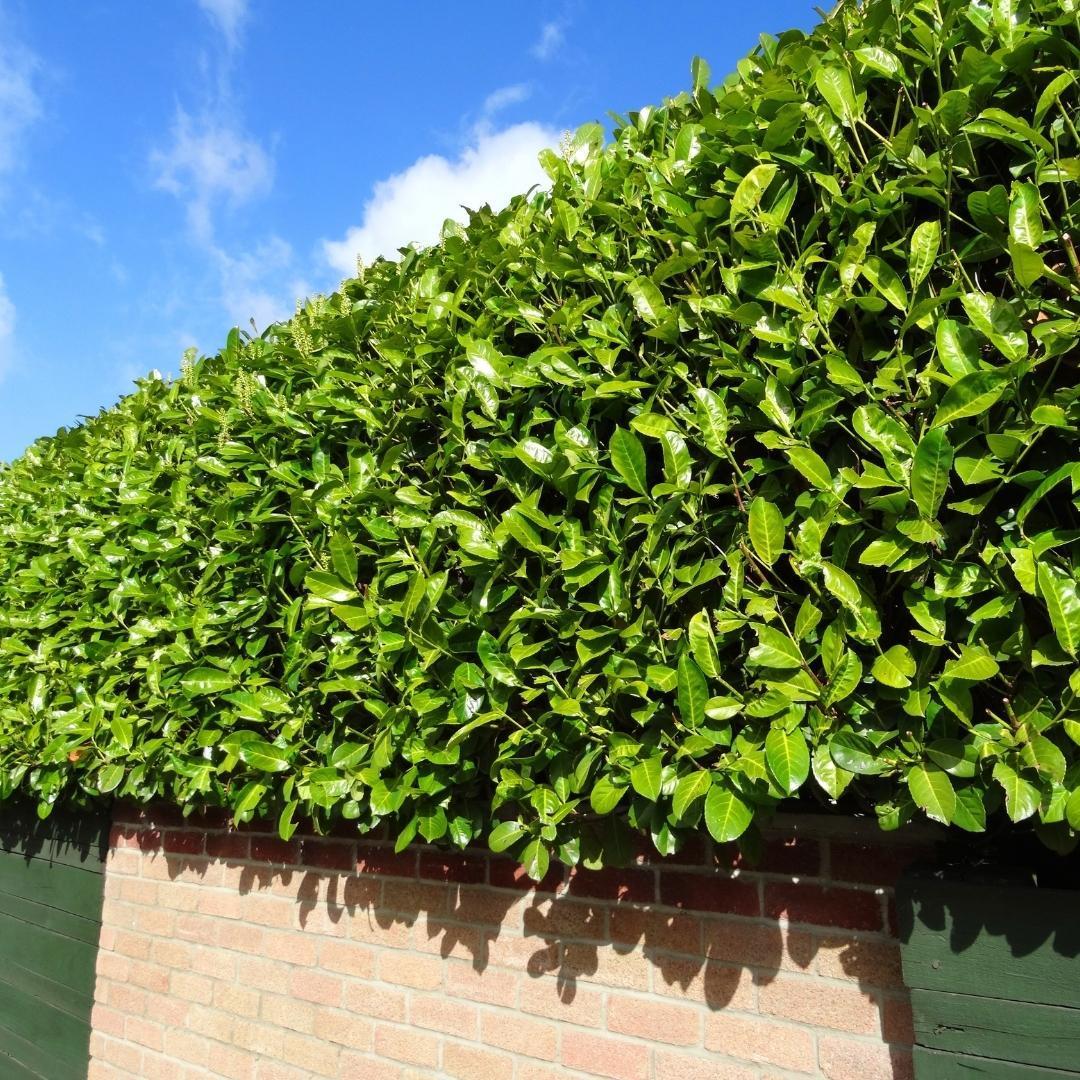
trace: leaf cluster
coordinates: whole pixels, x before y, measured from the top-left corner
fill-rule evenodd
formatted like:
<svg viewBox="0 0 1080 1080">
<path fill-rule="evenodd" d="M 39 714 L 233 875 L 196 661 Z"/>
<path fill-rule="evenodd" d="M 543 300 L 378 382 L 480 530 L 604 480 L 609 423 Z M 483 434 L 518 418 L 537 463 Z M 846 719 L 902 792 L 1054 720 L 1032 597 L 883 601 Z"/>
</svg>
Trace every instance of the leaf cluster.
<svg viewBox="0 0 1080 1080">
<path fill-rule="evenodd" d="M 976 833 L 997 819 L 1031 820 L 1048 843 L 1067 847 L 1080 829 L 1079 261 L 1078 17 L 1075 0 L 871 0 L 845 4 L 813 32 L 767 37 L 718 87 L 698 60 L 691 92 L 619 119 L 610 143 L 596 124 L 541 158 L 552 186 L 447 225 L 437 246 L 376 263 L 259 336 L 233 331 L 219 354 L 188 364 L 180 380 L 148 379 L 113 409 L 37 444 L 0 474 L 0 795 L 31 792 L 45 815 L 59 799 L 114 795 L 229 807 L 239 820 L 273 814 L 287 837 L 300 819 L 391 825 L 399 843 L 488 841 L 542 875 L 552 857 L 591 865 L 625 858 L 642 832 L 665 854 L 702 827 L 718 840 L 752 842 L 757 824 L 787 798 L 836 802 L 894 829 L 919 813 Z"/>
</svg>

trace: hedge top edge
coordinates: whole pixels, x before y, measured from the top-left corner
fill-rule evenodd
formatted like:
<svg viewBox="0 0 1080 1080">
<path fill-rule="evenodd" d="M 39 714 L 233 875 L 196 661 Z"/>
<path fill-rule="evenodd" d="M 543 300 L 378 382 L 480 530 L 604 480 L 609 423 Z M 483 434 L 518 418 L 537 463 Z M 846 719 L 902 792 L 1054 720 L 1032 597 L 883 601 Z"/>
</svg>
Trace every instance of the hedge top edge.
<svg viewBox="0 0 1080 1080">
<path fill-rule="evenodd" d="M 41 807 L 114 795 L 276 817 L 284 837 L 303 819 L 391 825 L 398 842 L 490 843 L 542 877 L 551 858 L 591 865 L 628 859 L 642 835 L 667 854 L 697 830 L 753 848 L 758 826 L 781 801 L 799 796 L 873 815 L 890 830 L 920 814 L 974 833 L 1025 820 L 1054 848 L 1069 848 L 1080 831 L 1079 260 L 1078 18 L 1076 0 L 872 0 L 842 6 L 813 32 L 767 37 L 720 87 L 696 60 L 691 92 L 621 120 L 608 146 L 596 124 L 541 157 L 552 186 L 445 228 L 438 246 L 373 265 L 256 338 L 233 330 L 218 356 L 187 360 L 179 380 L 146 379 L 114 408 L 43 441 L 0 472 L 0 795 L 30 794 Z"/>
</svg>

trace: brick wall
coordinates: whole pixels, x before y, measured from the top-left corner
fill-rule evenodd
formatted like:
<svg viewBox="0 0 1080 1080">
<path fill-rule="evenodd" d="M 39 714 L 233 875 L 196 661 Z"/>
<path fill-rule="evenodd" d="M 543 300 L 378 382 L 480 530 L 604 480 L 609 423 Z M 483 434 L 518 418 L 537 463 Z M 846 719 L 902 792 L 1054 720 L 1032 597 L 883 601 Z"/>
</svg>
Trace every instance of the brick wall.
<svg viewBox="0 0 1080 1080">
<path fill-rule="evenodd" d="M 621 870 L 552 872 L 536 889 L 504 858 L 414 848 L 401 855 L 381 844 L 330 838 L 279 839 L 256 832 L 187 825 L 175 814 L 134 811 L 118 815 L 109 856 L 92 1044 L 91 1078 L 298 1080 L 311 1077 L 539 1080 L 602 1077 L 631 1080 L 900 1080 L 910 1075 L 911 1018 L 891 928 L 891 888 L 900 869 L 921 850 L 872 833 L 829 835 L 798 818 L 770 837 L 760 865 L 743 867 L 734 851 L 703 846 L 691 856 Z"/>
</svg>

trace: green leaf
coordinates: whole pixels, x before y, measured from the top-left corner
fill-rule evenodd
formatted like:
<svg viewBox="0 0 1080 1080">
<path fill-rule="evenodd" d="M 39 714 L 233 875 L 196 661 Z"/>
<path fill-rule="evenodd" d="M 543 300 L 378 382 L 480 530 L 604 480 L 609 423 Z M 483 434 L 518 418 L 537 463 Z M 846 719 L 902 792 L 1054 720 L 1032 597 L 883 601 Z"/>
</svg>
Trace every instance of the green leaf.
<svg viewBox="0 0 1080 1080">
<path fill-rule="evenodd" d="M 832 489 L 833 483 L 833 475 L 824 460 L 815 452 L 808 448 L 797 446 L 784 450 L 794 468 L 814 486 L 822 490 L 828 491 Z"/>
<path fill-rule="evenodd" d="M 1049 563 L 1040 561 L 1037 566 L 1037 576 L 1038 590 L 1046 606 L 1054 633 L 1062 649 L 1070 656 L 1075 658 L 1080 647 L 1080 590 L 1073 578 Z"/>
<path fill-rule="evenodd" d="M 589 800 L 592 811 L 602 816 L 611 813 L 622 799 L 628 789 L 628 784 L 617 784 L 608 776 L 602 776 L 595 783 L 590 791 Z"/>
<path fill-rule="evenodd" d="M 692 479 L 692 462 L 686 442 L 680 434 L 669 430 L 662 434 L 660 440 L 663 456 L 665 478 L 668 484 L 680 489 L 688 487 Z"/>
<path fill-rule="evenodd" d="M 913 459 L 910 485 L 912 497 L 922 516 L 931 519 L 936 518 L 940 505 L 948 486 L 953 457 L 953 451 L 945 431 L 940 428 L 931 428 L 918 443 Z"/>
<path fill-rule="evenodd" d="M 634 433 L 624 428 L 616 428 L 611 438 L 609 449 L 612 465 L 630 488 L 640 494 L 648 494 L 646 470 L 646 458 L 643 445 Z"/>
<path fill-rule="evenodd" d="M 1038 807 L 1040 799 L 1038 788 L 1024 777 L 1006 761 L 998 759 L 993 768 L 993 777 L 1000 785 L 1004 791 L 1008 816 L 1015 823 L 1032 816 Z"/>
<path fill-rule="evenodd" d="M 331 535 L 329 544 L 334 572 L 341 581 L 348 584 L 355 583 L 358 570 L 358 562 L 355 547 L 351 537 L 341 532 L 337 532 Z"/>
<path fill-rule="evenodd" d="M 908 256 L 908 274 L 912 289 L 916 290 L 921 283 L 927 278 L 933 267 L 940 247 L 941 231 L 939 222 L 935 219 L 920 223 L 913 231 Z"/>
<path fill-rule="evenodd" d="M 823 65 L 817 68 L 814 74 L 815 85 L 833 113 L 840 119 L 852 123 L 856 117 L 857 109 L 855 96 L 850 77 L 847 70 L 837 65 Z"/>
<path fill-rule="evenodd" d="M 759 164 L 751 169 L 740 181 L 732 198 L 731 207 L 731 218 L 744 216 L 757 208 L 765 191 L 770 185 L 778 170 L 776 164 Z"/>
<path fill-rule="evenodd" d="M 862 775 L 871 775 L 879 773 L 882 767 L 878 760 L 876 747 L 868 739 L 854 732 L 838 732 L 829 741 L 829 753 L 836 764 L 851 773 Z"/>
<path fill-rule="evenodd" d="M 790 733 L 781 727 L 773 725 L 766 736 L 765 749 L 767 766 L 778 788 L 790 795 L 795 793 L 807 779 L 810 771 L 810 755 L 805 738 L 800 730 Z"/>
<path fill-rule="evenodd" d="M 244 743 L 238 748 L 238 755 L 243 762 L 254 768 L 267 772 L 280 772 L 288 768 L 290 764 L 289 756 L 277 746 L 259 739 L 255 739 Z"/>
<path fill-rule="evenodd" d="M 931 426 L 937 428 L 964 418 L 980 415 L 999 399 L 1008 385 L 1008 374 L 998 369 L 977 371 L 962 377 L 948 389 L 942 398 Z"/>
<path fill-rule="evenodd" d="M 102 766 L 97 775 L 97 789 L 102 794 L 106 794 L 115 790 L 124 779 L 125 771 L 123 766 L 117 763 L 113 763 Z"/>
<path fill-rule="evenodd" d="M 358 594 L 352 587 L 334 575 L 323 571 L 313 571 L 304 578 L 305 589 L 314 597 L 335 604 L 344 604 L 356 598 Z"/>
<path fill-rule="evenodd" d="M 236 680 L 229 673 L 216 668 L 200 667 L 185 673 L 181 679 L 181 685 L 187 695 L 194 696 L 222 693 L 235 685 Z"/>
<path fill-rule="evenodd" d="M 812 757 L 812 770 L 815 779 L 824 792 L 834 800 L 839 799 L 854 778 L 854 774 L 836 764 L 831 755 L 827 744 L 821 743 L 815 747 Z"/>
<path fill-rule="evenodd" d="M 952 319 L 941 319 L 936 326 L 936 346 L 939 360 L 946 371 L 956 380 L 974 372 L 978 369 L 979 355 L 978 340 L 975 334 L 967 326 L 963 326 Z"/>
<path fill-rule="evenodd" d="M 759 496 L 751 502 L 749 513 L 749 534 L 752 545 L 757 556 L 767 565 L 773 565 L 783 550 L 785 538 L 785 531 L 783 518 L 777 507 L 772 503 Z"/>
<path fill-rule="evenodd" d="M 527 834 L 527 829 L 521 821 L 503 821 L 492 829 L 488 838 L 488 844 L 491 851 L 498 853 L 505 851 L 516 843 Z"/>
<path fill-rule="evenodd" d="M 904 645 L 894 645 L 877 657 L 871 669 L 871 673 L 878 682 L 894 688 L 904 688 L 910 685 L 916 670 L 916 664 L 909 650 Z"/>
<path fill-rule="evenodd" d="M 1009 209 L 1009 225 L 1010 237 L 1016 244 L 1023 245 L 1030 249 L 1037 249 L 1043 241 L 1043 227 L 1038 190 L 1033 184 L 1014 182 Z"/>
<path fill-rule="evenodd" d="M 663 766 L 662 755 L 658 754 L 637 763 L 631 769 L 629 775 L 631 785 L 637 794 L 654 803 L 659 799 L 662 789 Z"/>
<path fill-rule="evenodd" d="M 744 833 L 753 820 L 753 810 L 749 803 L 724 779 L 716 776 L 706 796 L 704 814 L 707 829 L 716 842 L 725 843 L 735 840 Z"/>
<path fill-rule="evenodd" d="M 487 631 L 483 631 L 478 639 L 477 652 L 482 665 L 491 677 L 501 684 L 511 687 L 516 687 L 520 685 L 518 680 L 511 666 L 501 651 L 496 640 Z"/>
<path fill-rule="evenodd" d="M 714 635 L 708 613 L 703 610 L 691 617 L 688 627 L 688 636 L 693 657 L 697 664 L 705 675 L 714 678 L 720 675 L 718 655 Z"/>
<path fill-rule="evenodd" d="M 521 864 L 528 876 L 535 881 L 539 881 L 544 878 L 548 871 L 550 864 L 550 853 L 548 848 L 541 839 L 537 838 L 528 843 L 521 852 Z"/>
<path fill-rule="evenodd" d="M 701 57 L 695 56 L 691 63 L 692 84 L 695 91 L 707 90 L 711 75 L 710 65 Z"/>
<path fill-rule="evenodd" d="M 934 765 L 924 763 L 913 766 L 907 775 L 907 786 L 916 804 L 931 818 L 946 824 L 952 821 L 956 808 L 956 795 L 947 773 Z"/>
<path fill-rule="evenodd" d="M 963 679 L 969 681 L 983 681 L 992 677 L 998 673 L 999 666 L 984 646 L 966 646 L 961 646 L 961 655 L 957 658 L 950 659 L 946 664 L 942 673 L 945 678 Z"/>
<path fill-rule="evenodd" d="M 651 325 L 659 323 L 666 313 L 666 307 L 661 291 L 651 279 L 645 276 L 641 276 L 628 283 L 627 288 L 637 312 L 642 319 Z"/>
<path fill-rule="evenodd" d="M 674 789 L 672 804 L 672 810 L 675 817 L 679 822 L 687 819 L 689 813 L 698 801 L 706 796 L 712 784 L 712 774 L 706 770 L 697 770 L 680 778 Z"/>
<path fill-rule="evenodd" d="M 758 635 L 758 644 L 749 650 L 748 663 L 758 666 L 781 669 L 801 668 L 804 664 L 804 660 L 797 644 L 783 632 L 764 624 L 756 624 L 752 627 Z"/>
<path fill-rule="evenodd" d="M 690 656 L 684 653 L 679 659 L 677 671 L 677 704 L 682 722 L 692 730 L 698 729 L 704 722 L 706 704 L 709 698 L 708 685 L 702 672 Z"/>
<path fill-rule="evenodd" d="M 1071 792 L 1066 803 L 1065 811 L 1066 819 L 1070 827 L 1075 831 L 1080 832 L 1080 787 Z"/>
<path fill-rule="evenodd" d="M 709 389 L 698 386 L 694 391 L 696 406 L 696 418 L 705 446 L 710 452 L 719 457 L 725 457 L 728 422 L 727 411 L 722 399 Z"/>
<path fill-rule="evenodd" d="M 863 263 L 861 270 L 862 274 L 881 295 L 893 306 L 902 312 L 908 309 L 908 296 L 900 277 L 885 261 L 876 256 L 868 256 Z"/>
</svg>

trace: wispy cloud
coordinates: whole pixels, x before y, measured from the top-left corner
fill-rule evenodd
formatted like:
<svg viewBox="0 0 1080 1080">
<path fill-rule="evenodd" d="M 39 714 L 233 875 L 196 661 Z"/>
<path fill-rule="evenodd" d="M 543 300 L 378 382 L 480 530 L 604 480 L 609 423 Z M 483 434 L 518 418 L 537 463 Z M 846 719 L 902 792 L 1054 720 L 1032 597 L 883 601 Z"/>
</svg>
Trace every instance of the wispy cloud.
<svg viewBox="0 0 1080 1080">
<path fill-rule="evenodd" d="M 526 100 L 531 96 L 531 89 L 527 84 L 519 83 L 498 88 L 487 96 L 482 107 L 482 113 L 485 118 L 491 117 L 503 110 Z"/>
<path fill-rule="evenodd" d="M 12 364 L 14 355 L 14 343 L 16 312 L 15 306 L 7 294 L 3 277 L 0 274 L 0 380 L 2 380 Z"/>
<path fill-rule="evenodd" d="M 485 123 L 475 129 L 467 145 L 455 160 L 439 155 L 426 155 L 402 171 L 376 183 L 371 197 L 363 207 L 360 225 L 349 228 L 342 239 L 322 243 L 327 262 L 341 273 L 353 274 L 357 255 L 368 261 L 378 256 L 394 257 L 399 248 L 415 243 L 423 245 L 435 242 L 445 219 L 466 220 L 465 206 L 475 210 L 485 204 L 501 209 L 512 197 L 548 180 L 537 159 L 540 150 L 558 144 L 559 132 L 530 121 L 492 132 Z"/>
<path fill-rule="evenodd" d="M 235 49 L 240 45 L 241 33 L 248 16 L 248 0 L 198 0 L 199 6 L 211 20 L 222 35 L 224 41 L 229 49 Z"/>
<path fill-rule="evenodd" d="M 22 141 L 27 129 L 42 116 L 42 105 L 34 81 L 41 68 L 40 60 L 29 48 L 17 41 L 7 28 L 4 12 L 0 9 L 0 175 L 14 170 L 22 162 Z"/>
<path fill-rule="evenodd" d="M 272 185 L 274 168 L 272 158 L 259 142 L 230 123 L 228 119 L 211 111 L 197 118 L 178 107 L 167 148 L 153 151 L 150 159 L 155 175 L 155 186 L 172 194 L 185 203 L 192 234 L 201 243 L 212 244 L 214 240 L 213 212 L 223 202 L 230 207 L 236 207 L 269 190 Z"/>
<path fill-rule="evenodd" d="M 563 44 L 568 21 L 564 18 L 544 22 L 539 36 L 531 48 L 531 52 L 534 57 L 542 61 L 547 61 L 554 57 Z"/>
</svg>

